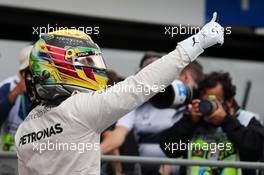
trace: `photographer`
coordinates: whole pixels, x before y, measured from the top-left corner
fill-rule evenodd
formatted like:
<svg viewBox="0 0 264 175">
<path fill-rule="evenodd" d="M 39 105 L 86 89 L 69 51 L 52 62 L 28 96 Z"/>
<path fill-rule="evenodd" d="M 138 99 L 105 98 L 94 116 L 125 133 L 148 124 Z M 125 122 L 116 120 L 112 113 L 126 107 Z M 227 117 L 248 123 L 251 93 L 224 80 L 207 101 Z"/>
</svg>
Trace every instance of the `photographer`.
<svg viewBox="0 0 264 175">
<path fill-rule="evenodd" d="M 172 96 L 169 90 L 173 90 L 171 85 L 171 89 L 166 88 L 166 93 L 161 93 L 155 96 L 150 100 L 131 112 L 126 115 L 118 121 L 114 130 L 106 136 L 102 143 L 101 142 L 102 153 L 106 154 L 115 149 L 120 147 L 125 142 L 127 137 L 131 131 L 134 131 L 138 137 L 139 147 L 139 155 L 141 156 L 164 157 L 165 155 L 159 147 L 159 133 L 168 128 L 179 119 L 183 112 L 187 108 L 183 107 L 176 109 L 167 107 L 162 109 L 157 108 L 153 104 L 158 102 L 162 103 L 164 99 L 168 100 L 168 96 Z M 191 87 L 196 86 L 200 82 L 203 77 L 203 69 L 199 62 L 195 61 L 184 68 L 180 75 L 177 78 L 186 84 Z M 141 61 L 139 66 L 141 70 L 146 66 L 159 59 L 162 55 L 158 53 L 152 52 L 146 52 Z M 159 170 L 160 166 L 158 165 L 143 165 L 142 168 L 143 174 L 156 174 Z M 167 165 L 161 167 L 162 173 L 167 172 L 171 171 L 176 172 L 175 166 L 172 171 L 172 167 Z M 167 105 L 166 103 L 159 106 Z"/>
<path fill-rule="evenodd" d="M 191 160 L 210 160 L 233 161 L 259 161 L 262 150 L 262 140 L 260 135 L 256 130 L 262 127 L 255 114 L 244 110 L 239 107 L 235 101 L 234 97 L 236 93 L 236 88 L 232 83 L 232 81 L 228 73 L 214 72 L 206 76 L 204 80 L 199 83 L 199 91 L 200 99 L 196 99 L 192 101 L 192 106 L 189 113 L 185 114 L 180 121 L 162 133 L 162 140 L 160 145 L 165 154 L 170 157 L 184 157 Z M 182 167 L 181 170 L 181 174 L 190 174 L 197 175 L 206 172 L 213 175 L 228 174 L 236 175 L 242 173 L 247 175 L 256 174 L 255 170 L 243 170 L 232 168 L 202 167 L 196 166 L 191 166 L 186 169 Z M 208 98 L 213 95 L 217 98 L 213 101 L 217 103 L 217 107 L 213 113 L 207 116 L 202 114 L 200 104 L 202 100 L 208 99 Z"/>
<path fill-rule="evenodd" d="M 19 58 L 19 71 L 17 75 L 8 78 L 0 82 L 0 137 L 1 139 L 0 144 L 1 146 L 0 151 L 15 151 L 15 139 L 14 141 L 15 134 L 19 126 L 23 121 L 28 114 L 30 109 L 30 102 L 28 94 L 26 90 L 25 79 L 25 73 L 28 68 L 29 64 L 29 56 L 32 46 L 27 46 L 20 51 Z"/>
</svg>

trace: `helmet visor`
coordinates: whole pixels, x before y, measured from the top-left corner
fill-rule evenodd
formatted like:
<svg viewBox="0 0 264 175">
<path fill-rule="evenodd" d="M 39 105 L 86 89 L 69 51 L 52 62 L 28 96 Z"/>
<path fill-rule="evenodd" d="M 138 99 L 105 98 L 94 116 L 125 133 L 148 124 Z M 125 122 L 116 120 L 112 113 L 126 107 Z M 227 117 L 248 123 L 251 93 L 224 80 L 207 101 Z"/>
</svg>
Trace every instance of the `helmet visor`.
<svg viewBox="0 0 264 175">
<path fill-rule="evenodd" d="M 106 68 L 103 58 L 101 54 L 94 54 L 96 55 L 91 55 L 79 57 L 78 56 L 75 60 L 75 64 L 81 65 L 83 66 L 94 67 L 92 68 L 106 69 Z"/>
</svg>

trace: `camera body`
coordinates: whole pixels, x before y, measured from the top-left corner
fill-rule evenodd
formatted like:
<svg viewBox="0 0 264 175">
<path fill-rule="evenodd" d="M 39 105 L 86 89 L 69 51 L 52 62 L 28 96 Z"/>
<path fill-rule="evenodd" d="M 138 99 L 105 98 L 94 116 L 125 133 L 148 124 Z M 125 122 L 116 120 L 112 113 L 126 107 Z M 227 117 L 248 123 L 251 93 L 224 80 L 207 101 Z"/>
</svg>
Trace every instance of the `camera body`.
<svg viewBox="0 0 264 175">
<path fill-rule="evenodd" d="M 194 98 L 198 98 L 198 93 L 196 89 L 189 86 L 179 80 L 175 80 L 172 84 L 165 88 L 165 91 L 157 94 L 149 100 L 152 105 L 157 108 L 162 109 L 168 108 L 172 108 L 176 109 L 181 107 L 182 106 L 190 104 L 191 102 Z M 212 95 L 207 98 L 209 99 L 201 99 L 199 106 L 199 110 L 205 118 L 209 116 L 217 110 L 218 106 L 217 102 L 216 101 L 216 96 Z"/>
</svg>

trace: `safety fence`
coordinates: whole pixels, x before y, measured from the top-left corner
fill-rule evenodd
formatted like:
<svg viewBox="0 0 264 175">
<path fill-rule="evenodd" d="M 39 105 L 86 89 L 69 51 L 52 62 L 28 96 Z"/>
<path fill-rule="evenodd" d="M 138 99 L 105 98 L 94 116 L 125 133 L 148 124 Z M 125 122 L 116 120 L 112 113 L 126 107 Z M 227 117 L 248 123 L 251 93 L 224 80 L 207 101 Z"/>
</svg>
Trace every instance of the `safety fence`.
<svg viewBox="0 0 264 175">
<path fill-rule="evenodd" d="M 191 166 L 195 166 L 224 167 L 244 168 L 247 169 L 264 169 L 264 163 L 258 162 L 247 162 L 243 161 L 239 162 L 231 162 L 215 161 L 209 160 L 211 161 L 201 160 L 196 160 L 178 159 L 166 158 L 148 157 L 128 156 L 102 156 L 102 161 L 109 162 L 115 162 L 134 163 L 154 164 L 167 164 L 174 165 Z"/>
<path fill-rule="evenodd" d="M 264 163 L 258 162 L 243 162 L 245 161 L 237 162 L 232 162 L 214 161 L 210 160 L 210 161 L 195 160 L 177 159 L 165 158 L 149 157 L 127 156 L 110 156 L 106 155 L 108 156 L 102 156 L 102 161 L 105 162 L 118 162 L 129 163 L 150 164 L 168 164 L 172 165 L 193 166 L 199 166 L 220 167 L 232 167 L 236 168 L 255 169 L 264 169 Z M 0 155 L 0 175 L 17 175 L 17 157 L 15 153 L 5 152 L 1 152 Z"/>
</svg>

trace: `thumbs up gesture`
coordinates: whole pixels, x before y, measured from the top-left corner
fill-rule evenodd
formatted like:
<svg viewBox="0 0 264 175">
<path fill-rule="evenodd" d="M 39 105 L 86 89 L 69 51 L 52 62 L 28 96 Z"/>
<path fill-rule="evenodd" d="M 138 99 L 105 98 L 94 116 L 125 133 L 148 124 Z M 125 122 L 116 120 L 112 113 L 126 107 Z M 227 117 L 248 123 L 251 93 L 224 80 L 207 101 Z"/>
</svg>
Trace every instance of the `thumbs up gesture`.
<svg viewBox="0 0 264 175">
<path fill-rule="evenodd" d="M 210 22 L 205 25 L 197 35 L 198 38 L 197 38 L 200 42 L 201 47 L 204 49 L 205 49 L 212 46 L 216 44 L 218 44 L 222 45 L 224 42 L 224 29 L 221 25 L 217 23 L 217 14 L 218 13 L 214 12 L 213 17 Z"/>
<path fill-rule="evenodd" d="M 184 40 L 177 44 L 179 45 L 183 48 L 189 57 L 191 62 L 192 61 L 195 60 L 204 50 L 205 49 L 214 45 L 218 44 L 222 45 L 224 42 L 224 29 L 220 24 L 216 22 L 217 20 L 217 14 L 218 13 L 214 12 L 213 17 L 210 22 L 209 22 L 196 34 Z"/>
</svg>

